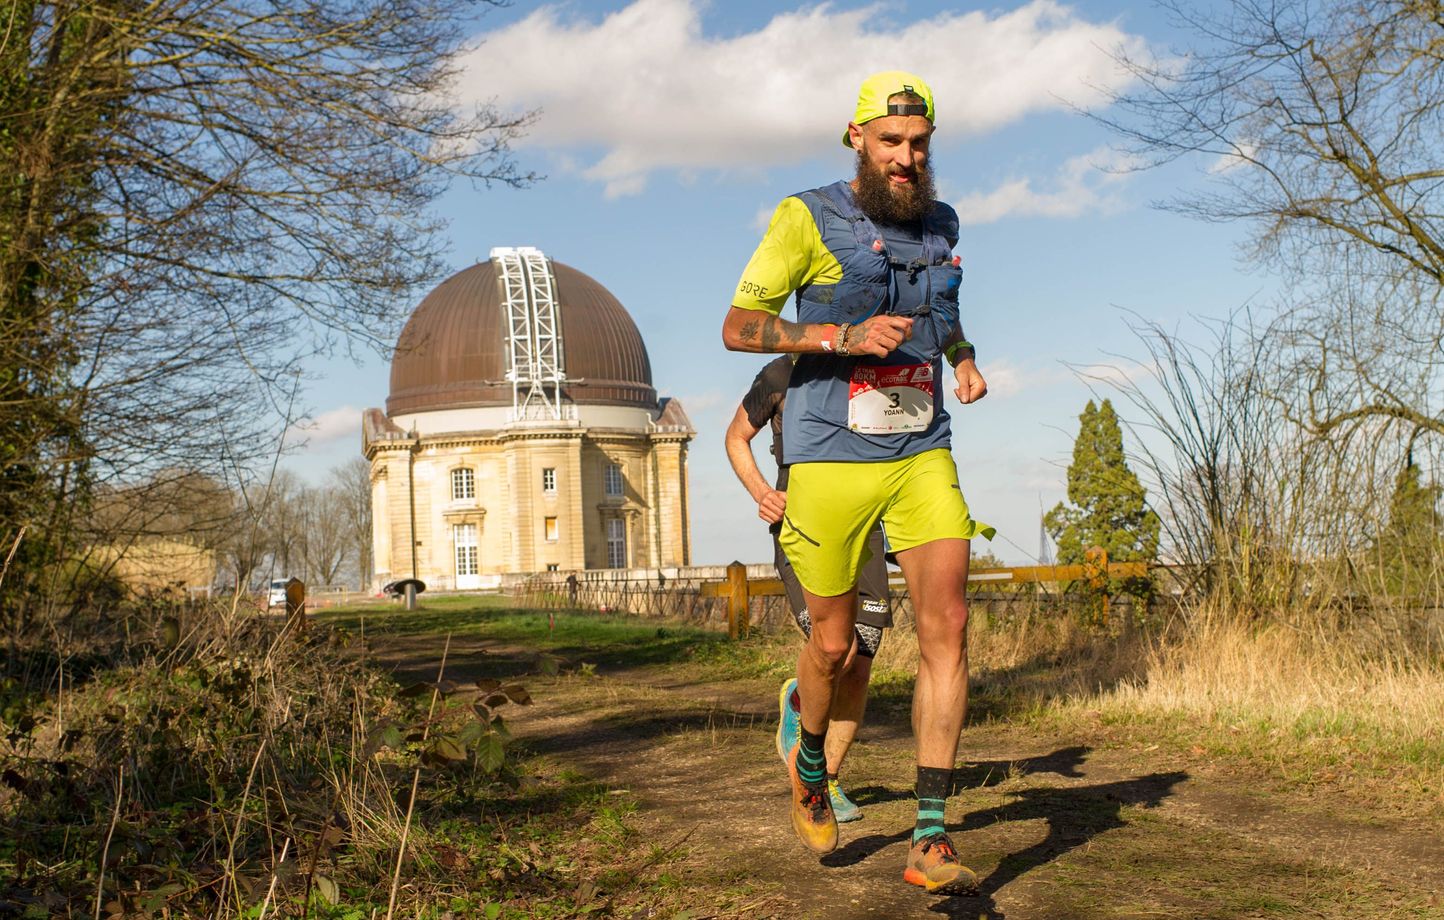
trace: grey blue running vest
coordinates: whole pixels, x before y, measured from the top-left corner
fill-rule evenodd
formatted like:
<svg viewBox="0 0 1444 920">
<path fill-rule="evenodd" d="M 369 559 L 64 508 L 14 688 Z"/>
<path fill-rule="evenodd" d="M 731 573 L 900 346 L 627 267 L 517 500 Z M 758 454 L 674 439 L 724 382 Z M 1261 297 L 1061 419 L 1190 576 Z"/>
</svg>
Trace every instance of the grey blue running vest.
<svg viewBox="0 0 1444 920">
<path fill-rule="evenodd" d="M 958 219 L 952 207 L 939 202 L 921 225 L 877 227 L 858 209 L 849 183 L 843 181 L 796 195 L 809 208 L 824 243 L 842 267 L 842 280 L 835 284 L 808 284 L 796 291 L 799 323 L 858 323 L 880 312 L 914 317 L 913 336 L 887 358 L 800 354 L 790 380 L 782 426 L 787 462 L 894 460 L 950 444 L 950 426 L 942 393 L 952 386 L 952 375 L 943 376 L 942 346 L 959 321 L 958 288 L 962 271 L 954 264 L 952 250 L 958 238 Z M 855 366 L 890 367 L 932 365 L 932 421 L 925 430 L 902 433 L 863 433 L 849 427 L 849 396 Z"/>
</svg>

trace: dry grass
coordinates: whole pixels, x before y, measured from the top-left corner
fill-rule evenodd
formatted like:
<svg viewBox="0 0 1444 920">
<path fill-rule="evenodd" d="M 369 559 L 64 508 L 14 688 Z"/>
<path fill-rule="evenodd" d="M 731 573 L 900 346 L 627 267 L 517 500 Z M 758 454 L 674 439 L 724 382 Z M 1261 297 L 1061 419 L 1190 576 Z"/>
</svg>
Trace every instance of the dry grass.
<svg viewBox="0 0 1444 920">
<path fill-rule="evenodd" d="M 1359 781 L 1382 790 L 1399 808 L 1444 808 L 1444 661 L 1405 645 L 1386 647 L 1374 636 L 1333 629 L 1302 630 L 1278 624 L 1250 625 L 1217 610 L 1200 610 L 1169 639 L 1152 645 L 1143 674 L 1125 679 L 1103 693 L 1058 704 L 1061 708 L 1092 707 L 1112 721 L 1150 725 L 1174 724 L 1194 733 L 1194 745 L 1224 753 L 1239 753 L 1274 761 L 1289 780 L 1327 784 Z"/>
<path fill-rule="evenodd" d="M 969 655 L 975 693 L 994 700 L 1010 699 L 1011 707 L 1033 708 L 1054 699 L 1091 695 L 1138 675 L 1152 640 L 1147 632 L 1129 627 L 1107 632 L 1084 624 L 1078 617 L 1048 608 L 1043 600 L 1031 600 L 999 610 L 974 602 L 969 631 Z M 918 665 L 918 649 L 909 614 L 905 608 L 877 654 L 875 665 L 881 670 L 915 675 Z"/>
<path fill-rule="evenodd" d="M 1105 630 L 1083 624 L 1077 617 L 1038 608 L 989 617 L 985 605 L 975 604 L 969 640 L 973 684 L 972 719 L 1007 718 L 1039 721 L 1063 729 L 1089 725 L 1149 743 L 1164 743 L 1195 756 L 1213 755 L 1263 766 L 1291 786 L 1312 786 L 1385 803 L 1393 810 L 1413 814 L 1444 813 L 1444 661 L 1437 642 L 1420 640 L 1429 630 L 1382 628 L 1378 621 L 1323 624 L 1316 618 L 1277 616 L 1258 623 L 1209 606 L 1183 610 L 1167 624 Z M 918 659 L 915 639 L 905 617 L 884 643 L 877 658 L 880 690 L 893 680 L 897 697 L 905 699 Z"/>
<path fill-rule="evenodd" d="M 1242 710 L 1257 710 L 1285 723 L 1300 724 L 1325 713 L 1342 720 L 1367 715 L 1368 720 L 1403 743 L 1422 740 L 1444 726 L 1444 666 L 1404 649 L 1371 652 L 1347 634 L 1300 630 L 1278 625 L 1250 626 L 1208 609 L 1193 618 L 1178 640 L 1153 647 L 1144 678 L 1126 681 L 1104 698 L 1118 707 L 1163 708 L 1213 719 Z"/>
</svg>

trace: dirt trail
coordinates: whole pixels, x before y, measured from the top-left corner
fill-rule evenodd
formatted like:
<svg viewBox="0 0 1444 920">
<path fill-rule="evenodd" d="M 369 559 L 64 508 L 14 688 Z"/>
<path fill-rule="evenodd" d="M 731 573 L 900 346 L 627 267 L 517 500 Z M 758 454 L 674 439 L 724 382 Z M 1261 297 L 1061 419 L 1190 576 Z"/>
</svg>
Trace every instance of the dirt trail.
<svg viewBox="0 0 1444 920">
<path fill-rule="evenodd" d="M 840 918 L 936 917 L 1047 920 L 1074 918 L 1444 917 L 1444 841 L 1436 828 L 1322 802 L 1233 765 L 1113 740 L 1098 727 L 1079 726 L 1073 737 L 1059 738 L 1008 721 L 970 726 L 964 733 L 957 792 L 948 805 L 948 829 L 982 883 L 976 896 L 940 898 L 926 895 L 899 880 L 912 822 L 912 742 L 906 711 L 871 711 L 842 777 L 866 817 L 841 828 L 842 847 L 819 862 L 796 843 L 787 820 L 787 783 L 775 752 L 776 690 L 771 681 L 692 682 L 683 668 L 619 669 L 591 676 L 527 677 L 536 705 L 516 712 L 510 726 L 530 747 L 636 797 L 644 839 L 653 846 L 680 843 L 675 871 L 711 890 L 744 880 L 781 894 L 749 916 Z M 509 666 L 524 669 L 516 650 L 475 640 L 452 647 L 448 677 L 495 675 Z M 393 641 L 374 652 L 406 677 L 434 677 L 440 640 L 420 637 Z M 711 915 L 700 903 L 695 917 Z"/>
</svg>

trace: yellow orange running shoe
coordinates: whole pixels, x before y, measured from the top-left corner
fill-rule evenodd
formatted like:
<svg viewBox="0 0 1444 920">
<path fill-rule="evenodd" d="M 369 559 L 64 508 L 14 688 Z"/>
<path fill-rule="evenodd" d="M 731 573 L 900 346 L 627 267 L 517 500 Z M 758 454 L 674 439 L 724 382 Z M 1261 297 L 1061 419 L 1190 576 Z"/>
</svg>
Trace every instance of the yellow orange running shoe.
<svg viewBox="0 0 1444 920">
<path fill-rule="evenodd" d="M 788 755 L 788 771 L 791 784 L 790 812 L 793 826 L 800 840 L 807 848 L 820 855 L 824 855 L 836 849 L 838 842 L 838 830 L 825 783 L 809 786 L 803 783 L 798 774 L 796 764 L 800 746 L 795 744 Z"/>
<path fill-rule="evenodd" d="M 969 868 L 962 864 L 949 837 L 942 833 L 930 835 L 915 843 L 910 850 L 903 876 L 905 882 L 922 887 L 929 892 L 960 893 L 976 890 L 978 882 L 977 877 Z"/>
</svg>

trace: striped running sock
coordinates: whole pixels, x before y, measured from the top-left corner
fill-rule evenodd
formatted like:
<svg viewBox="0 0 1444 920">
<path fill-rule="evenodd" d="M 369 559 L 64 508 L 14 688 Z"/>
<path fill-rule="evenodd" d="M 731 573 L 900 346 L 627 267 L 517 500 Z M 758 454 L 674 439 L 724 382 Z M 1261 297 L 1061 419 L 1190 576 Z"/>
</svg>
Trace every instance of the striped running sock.
<svg viewBox="0 0 1444 920">
<path fill-rule="evenodd" d="M 944 814 L 945 802 L 951 786 L 953 770 L 946 768 L 935 768 L 918 766 L 915 790 L 918 804 L 917 817 L 912 839 L 913 844 L 929 836 L 944 832 Z"/>
<path fill-rule="evenodd" d="M 800 726 L 800 745 L 796 763 L 799 779 L 808 786 L 818 786 L 824 784 L 826 777 L 826 769 L 824 749 L 825 733 L 815 734 Z"/>
</svg>

